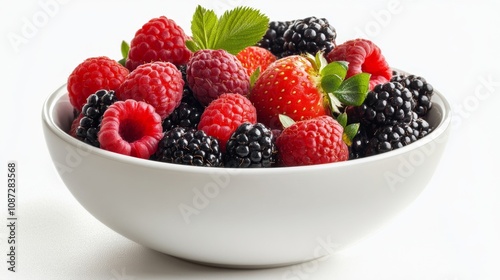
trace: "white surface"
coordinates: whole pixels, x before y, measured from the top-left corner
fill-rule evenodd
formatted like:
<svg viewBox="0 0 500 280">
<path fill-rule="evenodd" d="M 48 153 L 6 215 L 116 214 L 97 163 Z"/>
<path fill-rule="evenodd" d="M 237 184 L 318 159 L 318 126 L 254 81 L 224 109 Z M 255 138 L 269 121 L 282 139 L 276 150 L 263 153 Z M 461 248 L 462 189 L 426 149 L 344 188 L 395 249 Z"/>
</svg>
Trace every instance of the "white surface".
<svg viewBox="0 0 500 280">
<path fill-rule="evenodd" d="M 7 272 L 7 226 L 0 227 L 0 279 L 254 279 L 400 279 L 431 280 L 500 279 L 500 272 L 496 267 L 500 259 L 500 185 L 494 176 L 496 160 L 500 155 L 496 147 L 499 97 L 500 93 L 500 39 L 498 11 L 500 4 L 493 0 L 443 2 L 402 0 L 372 1 L 304 1 L 306 7 L 298 1 L 279 2 L 226 0 L 210 1 L 177 1 L 174 8 L 169 1 L 59 1 L 48 14 L 40 4 L 50 0 L 10 2 L 0 10 L 2 106 L 0 113 L 2 137 L 0 136 L 2 176 L 6 176 L 6 161 L 15 159 L 19 165 L 17 273 Z M 391 65 L 424 76 L 447 97 L 455 108 L 453 131 L 442 162 L 428 187 L 416 201 L 381 231 L 351 248 L 328 259 L 295 266 L 263 270 L 227 270 L 188 263 L 144 248 L 120 236 L 99 223 L 78 204 L 58 177 L 51 163 L 43 140 L 40 117 L 42 103 L 48 95 L 61 85 L 73 68 L 87 57 L 101 55 L 119 58 L 119 45 L 122 39 L 130 40 L 137 29 L 150 18 L 162 15 L 170 16 L 188 31 L 191 13 L 197 3 L 218 10 L 241 4 L 260 8 L 273 19 L 287 19 L 314 15 L 326 17 L 337 27 L 339 43 L 363 33 L 378 44 Z M 22 30 L 34 19 L 39 26 L 27 33 L 24 42 L 16 48 L 8 39 L 15 34 L 22 37 Z M 6 225 L 6 187 L 0 187 L 0 217 Z"/>
</svg>

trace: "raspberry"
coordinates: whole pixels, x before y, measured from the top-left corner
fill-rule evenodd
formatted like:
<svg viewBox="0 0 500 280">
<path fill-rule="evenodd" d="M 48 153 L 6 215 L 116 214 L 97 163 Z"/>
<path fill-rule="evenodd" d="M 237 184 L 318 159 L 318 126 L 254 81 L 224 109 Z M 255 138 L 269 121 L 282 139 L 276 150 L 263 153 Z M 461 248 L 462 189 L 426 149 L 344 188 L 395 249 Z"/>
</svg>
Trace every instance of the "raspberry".
<svg viewBox="0 0 500 280">
<path fill-rule="evenodd" d="M 118 62 L 107 57 L 102 56 L 100 57 L 96 57 L 88 58 L 78 65 L 73 71 L 68 78 L 67 84 L 67 88 L 70 102 L 77 111 L 80 112 L 85 104 L 89 95 L 93 94 L 97 91 L 102 89 L 111 90 L 116 90 L 125 79 L 129 72 L 126 68 L 119 64 Z"/>
<path fill-rule="evenodd" d="M 347 61 L 349 64 L 346 79 L 356 74 L 364 72 L 371 74 L 370 81 L 370 89 L 374 89 L 375 85 L 388 82 L 392 76 L 392 72 L 389 66 L 381 52 L 380 48 L 373 43 L 372 41 L 364 39 L 354 39 L 346 42 L 338 46 L 327 55 L 327 62 L 338 61 Z"/>
<path fill-rule="evenodd" d="M 195 97 L 201 104 L 205 106 L 222 94 L 227 93 L 231 93 L 247 95 L 250 87 L 249 77 L 246 70 L 238 59 L 233 55 L 224 50 L 216 50 L 204 49 L 196 52 L 187 64 L 187 76 L 188 84 L 192 91 Z"/>
<path fill-rule="evenodd" d="M 141 65 L 129 74 L 123 83 L 116 92 L 118 99 L 123 100 L 130 99 L 134 99 L 138 101 L 143 101 L 153 106 L 158 114 L 164 119 L 173 112 L 176 107 L 180 104 L 182 98 L 184 82 L 180 71 L 172 63 L 166 62 L 153 62 Z"/>
<path fill-rule="evenodd" d="M 214 138 L 205 134 L 205 132 L 191 128 L 177 127 L 167 132 L 159 143 L 157 152 L 150 158 L 153 160 L 170 163 L 198 166 L 218 167 L 222 165 L 222 155 L 218 141 Z"/>
<path fill-rule="evenodd" d="M 260 69 L 261 74 L 270 64 L 276 60 L 276 57 L 269 51 L 263 48 L 254 46 L 249 46 L 239 52 L 236 56 L 246 70 L 248 75 L 251 76 L 255 72 L 257 68 L 261 68 Z"/>
<path fill-rule="evenodd" d="M 285 166 L 297 166 L 329 163 L 348 160 L 349 155 L 348 148 L 342 139 L 343 133 L 343 128 L 336 120 L 329 116 L 324 115 L 311 119 L 296 122 L 290 126 L 286 127 L 281 133 L 276 141 L 280 163 Z"/>
<path fill-rule="evenodd" d="M 207 106 L 201 117 L 198 127 L 198 129 L 205 131 L 207 135 L 212 136 L 218 140 L 221 147 L 221 151 L 225 152 L 226 143 L 238 126 L 245 122 L 256 123 L 257 119 L 256 110 L 252 103 L 245 97 L 239 94 L 223 94 Z"/>
<path fill-rule="evenodd" d="M 110 105 L 117 101 L 114 91 L 100 90 L 95 93 L 89 96 L 86 104 L 82 108 L 82 117 L 77 128 L 76 133 L 77 138 L 84 142 L 96 147 L 99 147 L 100 145 L 98 141 L 98 134 L 101 124 L 102 117 L 104 113 Z"/>
<path fill-rule="evenodd" d="M 192 54 L 184 44 L 188 37 L 180 26 L 179 26 L 171 19 L 161 16 L 161 17 L 152 19 L 142 26 L 136 33 L 130 44 L 130 49 L 126 63 L 126 67 L 131 71 L 138 67 L 139 65 L 155 61 L 161 61 L 170 62 L 176 65 L 186 64 Z"/>
<path fill-rule="evenodd" d="M 324 18 L 308 17 L 308 18 L 297 20 L 292 23 L 284 33 L 284 43 L 283 47 L 284 51 L 284 56 L 287 56 L 296 54 L 309 53 L 315 55 L 318 51 L 322 51 L 326 54 L 333 50 L 335 46 L 336 30 L 329 24 L 328 20 Z"/>
<path fill-rule="evenodd" d="M 161 123 L 161 118 L 155 111 L 154 107 L 144 102 L 130 99 L 123 101 L 117 101 L 106 110 L 102 118 L 101 128 L 98 134 L 98 139 L 102 149 L 130 156 L 147 159 L 156 151 L 159 142 L 163 135 Z"/>
<path fill-rule="evenodd" d="M 272 131 L 260 123 L 253 124 L 247 123 L 242 123 L 231 136 L 226 146 L 225 163 L 225 167 L 247 168 L 266 167 L 270 167 L 274 164 L 277 151 Z"/>
</svg>

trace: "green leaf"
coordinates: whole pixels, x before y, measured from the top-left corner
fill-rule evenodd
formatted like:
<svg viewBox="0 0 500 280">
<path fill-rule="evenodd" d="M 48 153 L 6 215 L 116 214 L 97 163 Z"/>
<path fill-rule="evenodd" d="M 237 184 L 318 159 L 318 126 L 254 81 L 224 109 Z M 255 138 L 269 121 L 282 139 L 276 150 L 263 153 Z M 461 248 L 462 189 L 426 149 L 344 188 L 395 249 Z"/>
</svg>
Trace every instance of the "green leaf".
<svg viewBox="0 0 500 280">
<path fill-rule="evenodd" d="M 342 107 L 342 103 L 339 100 L 333 93 L 329 92 L 326 95 L 328 99 L 328 104 L 330 109 L 332 113 L 340 113 L 339 108 Z"/>
<path fill-rule="evenodd" d="M 324 91 L 327 92 L 331 93 L 338 89 L 343 81 L 343 79 L 339 76 L 334 74 L 334 75 L 323 76 L 321 79 L 321 86 Z"/>
<path fill-rule="evenodd" d="M 126 60 L 127 60 L 130 47 L 128 43 L 127 42 L 123 40 L 121 44 L 121 52 L 122 58 L 117 62 L 119 63 L 123 66 L 125 67 L 126 65 Z"/>
<path fill-rule="evenodd" d="M 344 61 L 335 61 L 330 63 L 323 68 L 320 73 L 321 76 L 325 76 L 336 75 L 342 80 L 344 80 L 347 73 L 348 67 L 348 63 Z"/>
<path fill-rule="evenodd" d="M 250 86 L 252 89 L 254 85 L 260 75 L 260 69 L 261 71 L 260 67 L 257 67 L 257 68 L 252 74 L 250 77 Z"/>
<path fill-rule="evenodd" d="M 186 40 L 185 45 L 186 43 L 186 46 L 190 51 L 195 52 L 201 49 L 197 43 L 192 40 Z"/>
<path fill-rule="evenodd" d="M 369 88 L 370 74 L 366 73 L 359 73 L 345 80 L 334 93 L 334 94 L 343 104 L 353 106 L 360 106 L 364 101 L 367 95 Z"/>
<path fill-rule="evenodd" d="M 341 126 L 345 128 L 346 127 L 348 118 L 347 119 L 347 115 L 345 112 L 341 114 L 337 117 L 337 121 L 341 124 Z"/>
<path fill-rule="evenodd" d="M 264 35 L 268 28 L 269 18 L 256 9 L 245 7 L 239 7 L 225 12 L 218 22 L 216 30 L 215 39 L 212 44 L 203 47 L 214 49 L 224 49 L 232 54 L 236 54 L 248 46 L 255 45 Z"/>
<path fill-rule="evenodd" d="M 279 119 L 284 128 L 286 128 L 294 124 L 296 122 L 293 119 L 286 115 L 280 114 L 279 115 Z"/>
<path fill-rule="evenodd" d="M 351 146 L 352 142 L 352 141 L 358 132 L 360 124 L 359 123 L 356 123 L 348 125 L 344 128 L 343 138 L 345 143 L 349 146 Z"/>
<path fill-rule="evenodd" d="M 121 50 L 122 58 L 127 59 L 128 57 L 128 55 L 130 48 L 129 44 L 125 41 L 123 40 L 121 44 Z"/>
<path fill-rule="evenodd" d="M 200 49 L 208 49 L 212 45 L 213 45 L 216 38 L 218 20 L 217 16 L 214 11 L 205 9 L 200 5 L 198 5 L 193 16 L 191 23 L 191 30 L 193 39 L 196 43 Z"/>
</svg>

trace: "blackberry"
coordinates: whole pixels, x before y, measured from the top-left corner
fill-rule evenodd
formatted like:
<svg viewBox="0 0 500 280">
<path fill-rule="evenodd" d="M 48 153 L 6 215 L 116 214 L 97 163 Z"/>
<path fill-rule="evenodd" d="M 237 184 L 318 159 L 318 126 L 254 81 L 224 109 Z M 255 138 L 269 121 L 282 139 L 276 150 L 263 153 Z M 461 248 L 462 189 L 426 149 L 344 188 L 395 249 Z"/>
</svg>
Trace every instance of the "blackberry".
<svg viewBox="0 0 500 280">
<path fill-rule="evenodd" d="M 177 66 L 177 69 L 181 72 L 183 81 L 184 81 L 183 93 L 183 97 L 190 95 L 192 95 L 192 91 L 189 87 L 187 82 L 186 73 L 187 66 L 188 65 L 185 64 Z"/>
<path fill-rule="evenodd" d="M 180 104 L 168 117 L 164 119 L 162 124 L 164 132 L 178 126 L 186 128 L 197 128 L 199 122 L 202 114 L 205 108 L 196 100 L 192 94 L 188 94 L 183 97 Z"/>
<path fill-rule="evenodd" d="M 218 167 L 222 166 L 222 155 L 218 141 L 214 138 L 210 136 L 207 136 L 205 132 L 191 128 L 176 127 L 169 131 L 165 132 L 164 137 L 159 141 L 157 152 L 150 157 L 153 160 L 170 163 L 197 166 L 201 166 Z"/>
<path fill-rule="evenodd" d="M 419 117 L 424 117 L 427 113 L 432 107 L 432 101 L 431 101 L 433 94 L 433 88 L 431 84 L 427 83 L 427 81 L 422 77 L 414 75 L 407 75 L 394 73 L 396 74 L 391 79 L 391 81 L 398 82 L 411 91 L 416 104 L 414 110 Z"/>
<path fill-rule="evenodd" d="M 104 112 L 110 105 L 117 101 L 114 91 L 109 91 L 102 89 L 104 90 L 99 90 L 87 98 L 87 102 L 82 108 L 82 117 L 76 130 L 76 137 L 84 142 L 96 147 L 100 147 L 98 139 L 98 133 L 100 129 L 100 126 Z"/>
<path fill-rule="evenodd" d="M 226 144 L 225 167 L 249 168 L 262 167 L 270 167 L 275 163 L 276 151 L 273 134 L 271 130 L 260 123 L 253 124 L 247 123 L 242 123 L 236 130 Z"/>
<path fill-rule="evenodd" d="M 348 108 L 353 120 L 358 121 L 366 125 L 374 124 L 375 125 L 385 125 L 401 123 L 408 123 L 412 121 L 413 117 L 413 110 L 416 105 L 411 92 L 401 84 L 397 82 L 390 82 L 376 85 L 368 94 L 364 102 L 361 106 L 352 107 Z"/>
<path fill-rule="evenodd" d="M 372 131 L 368 129 L 360 129 L 360 130 L 353 140 L 350 149 L 350 159 L 360 158 L 373 155 L 379 154 L 400 148 L 410 144 L 426 136 L 432 129 L 428 122 L 421 118 L 413 119 L 410 123 L 399 123 L 392 125 L 387 125 L 381 126 Z"/>
<path fill-rule="evenodd" d="M 260 47 L 264 48 L 268 50 L 276 56 L 280 58 L 283 57 L 284 50 L 283 48 L 285 41 L 283 35 L 284 33 L 293 22 L 294 21 L 270 21 L 266 33 L 260 41 L 256 45 Z"/>
<path fill-rule="evenodd" d="M 304 53 L 306 52 L 315 55 L 318 51 L 322 51 L 326 54 L 335 48 L 336 30 L 329 24 L 328 20 L 324 18 L 309 17 L 304 19 L 294 21 L 285 32 L 283 36 L 285 41 L 283 47 L 285 56 Z"/>
</svg>

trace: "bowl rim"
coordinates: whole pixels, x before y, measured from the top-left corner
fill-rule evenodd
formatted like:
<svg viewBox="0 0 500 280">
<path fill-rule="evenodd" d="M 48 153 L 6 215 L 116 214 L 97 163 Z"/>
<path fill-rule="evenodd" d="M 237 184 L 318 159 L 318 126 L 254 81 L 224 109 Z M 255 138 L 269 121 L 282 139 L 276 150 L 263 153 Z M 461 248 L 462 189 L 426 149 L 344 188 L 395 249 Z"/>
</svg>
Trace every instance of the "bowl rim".
<svg viewBox="0 0 500 280">
<path fill-rule="evenodd" d="M 71 136 L 56 124 L 53 114 L 55 108 L 58 103 L 62 101 L 69 103 L 69 99 L 66 88 L 67 84 L 63 84 L 51 94 L 46 99 L 43 104 L 42 115 L 42 123 L 55 135 L 67 144 L 77 148 L 82 149 L 96 156 L 102 157 L 110 160 L 162 170 L 166 169 L 179 172 L 185 172 L 189 173 L 194 172 L 202 174 L 227 173 L 245 173 L 250 175 L 271 173 L 276 174 L 292 172 L 307 172 L 314 170 L 348 167 L 352 165 L 359 165 L 394 157 L 413 151 L 437 139 L 447 130 L 451 123 L 451 106 L 444 96 L 434 88 L 433 105 L 441 108 L 440 123 L 426 136 L 413 143 L 389 152 L 363 158 L 355 159 L 339 162 L 302 166 L 262 168 L 229 168 L 225 167 L 217 168 L 191 166 L 161 162 L 124 155 L 98 148 L 85 143 Z"/>
</svg>

